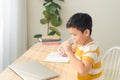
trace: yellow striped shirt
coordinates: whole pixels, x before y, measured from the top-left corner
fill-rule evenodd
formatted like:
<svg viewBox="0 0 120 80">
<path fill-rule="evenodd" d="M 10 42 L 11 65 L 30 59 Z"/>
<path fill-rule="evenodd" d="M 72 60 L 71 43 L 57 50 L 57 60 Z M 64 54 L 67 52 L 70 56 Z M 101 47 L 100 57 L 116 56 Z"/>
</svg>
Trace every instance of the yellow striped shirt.
<svg viewBox="0 0 120 80">
<path fill-rule="evenodd" d="M 85 46 L 78 46 L 78 47 L 75 54 L 78 59 L 87 60 L 92 64 L 92 68 L 86 76 L 81 76 L 78 72 L 78 77 L 77 75 L 78 80 L 103 80 L 102 73 L 102 67 L 100 58 L 100 54 L 98 46 L 94 43 L 93 44 Z"/>
</svg>

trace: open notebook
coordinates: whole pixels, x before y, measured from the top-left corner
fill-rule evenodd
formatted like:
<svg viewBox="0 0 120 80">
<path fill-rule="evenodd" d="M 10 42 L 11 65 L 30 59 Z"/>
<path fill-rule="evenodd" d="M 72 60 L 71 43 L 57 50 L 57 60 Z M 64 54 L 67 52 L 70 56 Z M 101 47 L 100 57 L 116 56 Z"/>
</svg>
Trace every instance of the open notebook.
<svg viewBox="0 0 120 80">
<path fill-rule="evenodd" d="M 8 67 L 13 70 L 15 72 L 24 80 L 45 80 L 53 78 L 58 76 L 58 74 L 52 70 L 43 65 L 38 62 L 34 61 L 30 61 L 32 62 L 24 62 L 16 64 L 13 64 Z"/>
<path fill-rule="evenodd" d="M 63 62 L 68 63 L 69 62 L 69 58 L 68 57 L 64 57 L 59 55 L 58 52 L 51 52 L 45 59 L 44 61 L 53 62 Z"/>
</svg>

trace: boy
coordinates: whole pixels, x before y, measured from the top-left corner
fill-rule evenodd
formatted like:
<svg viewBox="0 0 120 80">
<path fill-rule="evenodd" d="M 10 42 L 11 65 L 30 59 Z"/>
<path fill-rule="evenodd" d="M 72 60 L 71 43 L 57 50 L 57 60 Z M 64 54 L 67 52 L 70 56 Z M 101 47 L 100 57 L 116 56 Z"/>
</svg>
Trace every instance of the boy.
<svg viewBox="0 0 120 80">
<path fill-rule="evenodd" d="M 69 41 L 66 41 L 61 44 L 58 50 L 59 50 L 60 55 L 65 56 L 67 55 L 69 57 L 70 61 L 70 63 L 77 72 L 78 73 L 77 78 L 77 80 L 103 80 L 102 74 L 102 70 L 101 61 L 99 57 L 100 55 L 99 49 L 97 45 L 96 45 L 94 41 L 91 37 L 92 29 L 92 20 L 91 16 L 87 15 L 89 14 L 83 13 L 77 13 L 75 14 L 71 17 L 67 23 L 67 26 L 66 26 L 69 32 L 71 33 L 72 37 L 76 43 L 77 45 L 78 46 L 73 48 L 75 49 L 73 49 Z"/>
</svg>

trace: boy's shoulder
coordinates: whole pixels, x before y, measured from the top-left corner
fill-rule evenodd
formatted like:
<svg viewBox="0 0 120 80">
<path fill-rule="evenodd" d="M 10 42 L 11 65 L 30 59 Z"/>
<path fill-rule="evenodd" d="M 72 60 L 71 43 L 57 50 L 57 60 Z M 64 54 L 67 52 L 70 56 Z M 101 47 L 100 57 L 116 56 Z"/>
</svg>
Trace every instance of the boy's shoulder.
<svg viewBox="0 0 120 80">
<path fill-rule="evenodd" d="M 85 52 L 92 50 L 93 51 L 99 48 L 97 44 L 95 42 L 91 42 L 93 43 L 88 45 L 82 46 L 78 46 L 78 50 L 79 49 Z"/>
</svg>

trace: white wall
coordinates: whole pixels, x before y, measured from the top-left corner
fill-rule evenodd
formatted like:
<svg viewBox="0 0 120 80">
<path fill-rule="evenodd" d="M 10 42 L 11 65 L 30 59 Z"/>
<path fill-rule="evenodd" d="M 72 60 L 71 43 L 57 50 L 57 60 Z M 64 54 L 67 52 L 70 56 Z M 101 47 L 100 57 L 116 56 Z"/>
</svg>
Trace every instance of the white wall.
<svg viewBox="0 0 120 80">
<path fill-rule="evenodd" d="M 92 35 L 93 37 L 99 44 L 102 52 L 104 52 L 109 48 L 113 46 L 119 46 L 120 44 L 120 37 L 119 33 L 120 27 L 120 9 L 119 10 L 120 5 L 120 1 L 118 0 L 65 0 L 64 2 L 60 2 L 62 8 L 61 12 L 61 16 L 63 20 L 63 24 L 59 28 L 62 34 L 62 39 L 65 40 L 69 35 L 69 33 L 65 29 L 66 23 L 70 16 L 77 12 L 85 12 L 91 15 L 93 19 L 93 31 Z M 43 4 L 43 0 L 28 0 L 28 39 L 29 45 L 27 46 L 31 47 L 36 41 L 33 37 L 33 35 L 37 33 L 41 33 L 46 34 L 46 30 L 45 26 L 47 25 L 41 25 L 39 21 L 42 17 L 43 17 L 42 12 L 44 8 L 42 5 Z"/>
</svg>

